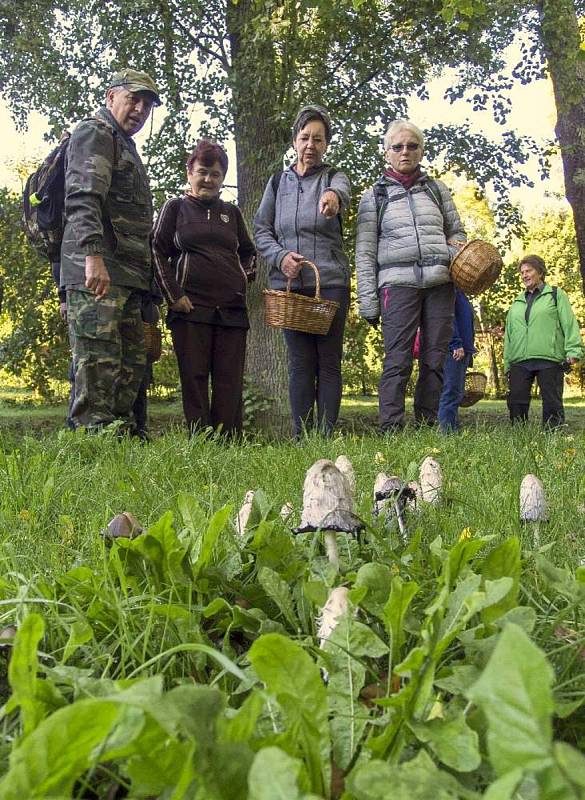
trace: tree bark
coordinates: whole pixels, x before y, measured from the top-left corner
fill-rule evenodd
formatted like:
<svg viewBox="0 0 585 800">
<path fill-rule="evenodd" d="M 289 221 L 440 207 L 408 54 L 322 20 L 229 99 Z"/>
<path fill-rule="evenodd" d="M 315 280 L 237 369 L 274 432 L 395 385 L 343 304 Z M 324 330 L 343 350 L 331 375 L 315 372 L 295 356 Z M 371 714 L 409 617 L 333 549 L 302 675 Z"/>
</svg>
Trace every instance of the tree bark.
<svg viewBox="0 0 585 800">
<path fill-rule="evenodd" d="M 232 57 L 231 82 L 234 109 L 238 194 L 238 202 L 246 221 L 250 228 L 269 176 L 274 170 L 279 168 L 289 137 L 288 129 L 269 115 L 282 106 L 276 95 L 276 83 L 272 69 L 275 55 L 269 37 L 252 36 L 255 29 L 253 24 L 254 6 L 253 0 L 238 0 L 237 5 L 228 0 L 227 25 Z M 290 434 L 292 425 L 288 403 L 286 353 L 282 332 L 266 326 L 264 319 L 263 290 L 268 284 L 268 266 L 259 258 L 256 282 L 249 287 L 248 302 L 251 327 L 248 338 L 246 373 L 251 385 L 251 390 L 270 402 L 268 410 L 255 413 L 255 422 L 262 430 L 274 435 Z"/>
<path fill-rule="evenodd" d="M 553 86 L 557 113 L 556 133 L 561 149 L 566 196 L 572 208 L 576 234 L 583 288 L 585 293 L 585 61 L 580 50 L 580 36 L 578 20 L 572 0 L 536 0 L 540 23 L 540 37 L 548 63 L 548 67 Z"/>
</svg>

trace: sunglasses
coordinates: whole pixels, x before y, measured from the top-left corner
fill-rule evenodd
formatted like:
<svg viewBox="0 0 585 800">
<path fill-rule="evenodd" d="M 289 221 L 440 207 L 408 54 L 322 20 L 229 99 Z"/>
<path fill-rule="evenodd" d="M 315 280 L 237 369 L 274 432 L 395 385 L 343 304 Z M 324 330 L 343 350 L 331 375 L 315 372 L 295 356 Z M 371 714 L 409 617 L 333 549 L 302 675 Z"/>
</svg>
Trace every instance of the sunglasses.
<svg viewBox="0 0 585 800">
<path fill-rule="evenodd" d="M 394 152 L 398 153 L 403 150 L 414 151 L 418 150 L 420 146 L 418 143 L 410 142 L 405 144 L 392 144 L 389 149 L 390 149 Z"/>
</svg>

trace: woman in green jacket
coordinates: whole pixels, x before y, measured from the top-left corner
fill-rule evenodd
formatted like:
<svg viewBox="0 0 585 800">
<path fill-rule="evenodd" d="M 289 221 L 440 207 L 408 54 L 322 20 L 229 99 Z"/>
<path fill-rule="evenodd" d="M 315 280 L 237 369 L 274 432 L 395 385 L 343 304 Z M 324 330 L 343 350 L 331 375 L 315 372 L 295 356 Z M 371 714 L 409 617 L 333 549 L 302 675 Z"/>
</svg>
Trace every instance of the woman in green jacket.
<svg viewBox="0 0 585 800">
<path fill-rule="evenodd" d="M 508 406 L 512 423 L 527 421 L 532 383 L 537 379 L 543 402 L 543 426 L 556 427 L 564 423 L 563 394 L 565 370 L 581 358 L 583 349 L 578 322 L 571 308 L 567 295 L 562 289 L 545 284 L 544 280 L 546 272 L 544 259 L 536 255 L 527 255 L 520 261 L 519 270 L 525 289 L 514 301 L 507 315 L 504 348 L 504 369 L 509 381 Z"/>
</svg>

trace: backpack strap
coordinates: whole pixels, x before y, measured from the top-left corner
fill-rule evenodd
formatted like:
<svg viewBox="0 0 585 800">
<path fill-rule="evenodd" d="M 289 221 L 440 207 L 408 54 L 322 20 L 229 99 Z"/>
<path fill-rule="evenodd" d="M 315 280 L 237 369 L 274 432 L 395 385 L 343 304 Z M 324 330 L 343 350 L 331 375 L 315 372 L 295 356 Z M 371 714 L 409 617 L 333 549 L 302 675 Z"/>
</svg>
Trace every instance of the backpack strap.
<svg viewBox="0 0 585 800">
<path fill-rule="evenodd" d="M 271 179 L 271 183 L 272 189 L 275 199 L 276 199 L 281 178 L 283 174 L 283 170 L 279 170 L 272 175 Z"/>
<path fill-rule="evenodd" d="M 558 288 L 557 286 L 553 286 L 551 287 L 552 291 L 552 296 L 555 307 L 556 308 L 558 308 Z"/>
<path fill-rule="evenodd" d="M 386 184 L 376 182 L 373 187 L 373 193 L 376 207 L 377 227 L 377 236 L 380 237 L 382 224 L 382 219 L 389 201 L 388 193 Z"/>
</svg>

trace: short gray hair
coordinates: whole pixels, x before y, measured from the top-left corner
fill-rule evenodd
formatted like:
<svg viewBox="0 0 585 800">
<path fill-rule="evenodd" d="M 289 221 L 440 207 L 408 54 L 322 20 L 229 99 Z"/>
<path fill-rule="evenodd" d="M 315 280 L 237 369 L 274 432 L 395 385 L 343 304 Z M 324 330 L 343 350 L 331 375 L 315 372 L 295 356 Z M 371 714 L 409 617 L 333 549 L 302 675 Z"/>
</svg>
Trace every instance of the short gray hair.
<svg viewBox="0 0 585 800">
<path fill-rule="evenodd" d="M 406 130 L 412 133 L 422 148 L 424 147 L 424 136 L 421 130 L 411 122 L 405 119 L 397 119 L 390 123 L 383 140 L 384 151 L 386 151 L 390 148 L 393 136 L 402 130 Z"/>
</svg>

